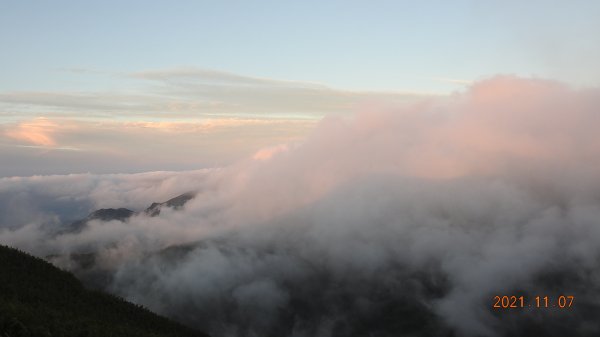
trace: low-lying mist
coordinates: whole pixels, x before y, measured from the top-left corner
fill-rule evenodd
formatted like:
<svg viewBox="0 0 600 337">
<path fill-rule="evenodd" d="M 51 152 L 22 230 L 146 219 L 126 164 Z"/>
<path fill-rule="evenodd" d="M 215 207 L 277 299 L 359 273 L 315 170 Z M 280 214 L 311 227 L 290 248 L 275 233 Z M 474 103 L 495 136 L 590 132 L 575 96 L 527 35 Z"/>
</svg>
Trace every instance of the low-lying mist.
<svg viewBox="0 0 600 337">
<path fill-rule="evenodd" d="M 327 117 L 303 143 L 279 145 L 259 151 L 254 157 L 225 168 L 185 172 L 153 172 L 140 174 L 44 176 L 0 179 L 0 241 L 47 258 L 95 285 L 216 336 L 435 336 L 596 335 L 600 334 L 600 156 L 600 89 L 576 90 L 557 82 L 502 76 L 478 82 L 464 92 L 401 107 L 362 112 L 350 118 Z M 158 217 L 140 212 L 125 221 L 90 221 L 80 232 L 62 232 L 57 229 L 97 209 L 125 207 L 137 211 L 185 192 L 197 193 L 182 209 L 164 208 Z M 524 295 L 531 304 L 534 296 L 575 295 L 572 308 L 532 308 L 492 309 L 495 295 Z M 82 256 L 92 256 L 93 263 L 81 263 Z"/>
</svg>

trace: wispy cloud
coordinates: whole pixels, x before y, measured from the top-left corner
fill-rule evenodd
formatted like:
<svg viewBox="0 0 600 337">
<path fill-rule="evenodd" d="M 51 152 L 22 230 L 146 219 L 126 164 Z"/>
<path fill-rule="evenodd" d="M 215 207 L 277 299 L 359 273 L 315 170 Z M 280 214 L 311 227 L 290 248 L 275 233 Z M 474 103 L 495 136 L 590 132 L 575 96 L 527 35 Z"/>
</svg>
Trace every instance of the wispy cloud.
<svg viewBox="0 0 600 337">
<path fill-rule="evenodd" d="M 62 67 L 56 69 L 59 71 L 77 74 L 99 74 L 101 75 L 112 74 L 114 75 L 115 73 L 103 70 L 96 69 L 87 67 Z"/>
<path fill-rule="evenodd" d="M 215 85 L 256 86 L 295 87 L 306 88 L 330 89 L 326 85 L 315 82 L 285 80 L 257 77 L 241 75 L 229 72 L 191 67 L 181 67 L 179 68 L 156 70 L 150 70 L 130 73 L 128 76 L 139 79 L 156 80 L 173 83 L 184 80 Z"/>
<path fill-rule="evenodd" d="M 116 92 L 99 91 L 93 92 L 64 91 L 60 92 L 42 91 L 22 91 L 0 92 L 0 113 L 10 111 L 33 115 L 41 113 L 54 115 L 63 114 L 80 117 L 118 117 L 122 118 L 143 116 L 147 118 L 205 118 L 213 116 L 225 117 L 258 118 L 301 116 L 308 118 L 319 118 L 327 114 L 350 113 L 362 104 L 399 104 L 430 96 L 430 94 L 402 92 L 354 91 L 333 88 L 322 84 L 311 82 L 283 80 L 246 76 L 220 71 L 192 68 L 177 68 L 173 69 L 143 71 L 120 75 L 124 84 L 131 80 L 140 81 L 129 89 Z M 76 70 L 84 75 L 89 72 Z"/>
<path fill-rule="evenodd" d="M 138 115 L 139 113 L 168 112 L 172 105 L 179 102 L 175 100 L 165 99 L 155 95 L 139 93 L 95 92 L 52 92 L 30 91 L 15 91 L 0 93 L 0 102 L 11 105 L 12 110 L 19 110 L 39 112 L 60 112 L 81 115 L 82 113 L 93 116 L 103 112 L 121 116 L 134 115 Z M 193 104 L 193 108 L 202 108 L 199 101 Z"/>
<path fill-rule="evenodd" d="M 31 145 L 47 147 L 55 146 L 56 144 L 53 134 L 56 130 L 58 126 L 57 124 L 45 118 L 37 118 L 33 120 L 20 123 L 13 128 L 8 129 L 5 133 L 6 136 L 13 139 L 19 140 Z"/>
<path fill-rule="evenodd" d="M 121 91 L 22 91 L 0 92 L 0 155 L 14 162 L 13 166 L 0 168 L 0 175 L 25 175 L 37 173 L 98 172 L 125 172 L 160 169 L 185 169 L 221 165 L 251 154 L 264 147 L 297 141 L 307 135 L 324 115 L 349 115 L 355 111 L 374 106 L 400 106 L 430 97 L 426 94 L 406 92 L 352 91 L 333 88 L 318 83 L 254 77 L 213 70 L 193 68 L 177 68 L 129 73 L 103 73 L 120 81 Z M 98 72 L 77 68 L 66 70 L 85 76 L 97 76 Z M 80 151 L 51 151 L 62 149 L 77 149 Z"/>
<path fill-rule="evenodd" d="M 187 169 L 227 164 L 241 157 L 250 155 L 261 148 L 272 145 L 299 141 L 313 129 L 317 121 L 310 119 L 292 119 L 212 118 L 197 120 L 163 120 L 155 121 L 133 120 L 81 120 L 64 118 L 35 118 L 21 121 L 0 124 L 0 154 L 3 164 L 0 168 L 0 176 L 25 175 L 45 173 L 94 172 L 127 172 L 154 169 Z"/>
<path fill-rule="evenodd" d="M 465 85 L 465 86 L 473 84 L 474 82 L 473 80 L 459 79 L 455 78 L 441 77 L 432 77 L 431 79 L 435 81 L 440 82 L 455 84 L 460 85 Z"/>
</svg>

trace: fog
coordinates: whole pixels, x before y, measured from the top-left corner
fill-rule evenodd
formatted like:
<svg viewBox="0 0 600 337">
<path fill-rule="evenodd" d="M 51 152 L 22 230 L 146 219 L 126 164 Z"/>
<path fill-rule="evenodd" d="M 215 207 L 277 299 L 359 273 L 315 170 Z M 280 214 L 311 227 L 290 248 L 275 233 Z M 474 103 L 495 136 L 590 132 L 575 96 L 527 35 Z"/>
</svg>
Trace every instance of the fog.
<svg viewBox="0 0 600 337">
<path fill-rule="evenodd" d="M 500 76 L 477 82 L 463 92 L 428 99 L 406 106 L 365 110 L 351 117 L 325 117 L 310 137 L 299 143 L 274 145 L 232 165 L 218 169 L 183 172 L 152 172 L 139 174 L 42 176 L 0 179 L 0 242 L 46 257 L 59 266 L 73 271 L 91 286 L 97 286 L 216 336 L 432 336 L 597 335 L 600 331 L 600 272 L 600 135 L 600 89 L 575 90 L 563 84 L 545 80 Z M 532 302 L 533 296 L 575 295 L 574 307 L 566 309 L 550 308 L 492 309 L 495 295 L 524 295 Z M 56 229 L 85 216 L 94 209 L 126 207 L 140 212 L 124 222 L 91 220 L 81 232 L 62 233 Z M 153 218 L 141 211 L 150 205 L 192 190 L 197 196 L 179 210 L 165 208 Z M 83 266 L 80 257 L 93 252 L 93 265 Z"/>
</svg>

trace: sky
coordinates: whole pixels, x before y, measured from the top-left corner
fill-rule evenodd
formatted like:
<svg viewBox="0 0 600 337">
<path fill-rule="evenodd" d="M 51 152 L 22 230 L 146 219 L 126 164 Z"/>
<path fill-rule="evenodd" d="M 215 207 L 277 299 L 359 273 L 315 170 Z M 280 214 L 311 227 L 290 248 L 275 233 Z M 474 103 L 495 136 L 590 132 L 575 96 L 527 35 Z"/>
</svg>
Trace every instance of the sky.
<svg viewBox="0 0 600 337">
<path fill-rule="evenodd" d="M 597 87 L 600 70 L 596 63 L 600 56 L 600 4 L 596 1 L 382 1 L 82 1 L 1 1 L 0 6 L 0 105 L 0 176 L 25 176 L 37 174 L 112 173 L 194 169 L 221 166 L 253 154 L 263 148 L 302 141 L 323 117 L 396 107 L 467 90 L 473 83 L 499 74 L 558 80 L 578 88 Z"/>
</svg>

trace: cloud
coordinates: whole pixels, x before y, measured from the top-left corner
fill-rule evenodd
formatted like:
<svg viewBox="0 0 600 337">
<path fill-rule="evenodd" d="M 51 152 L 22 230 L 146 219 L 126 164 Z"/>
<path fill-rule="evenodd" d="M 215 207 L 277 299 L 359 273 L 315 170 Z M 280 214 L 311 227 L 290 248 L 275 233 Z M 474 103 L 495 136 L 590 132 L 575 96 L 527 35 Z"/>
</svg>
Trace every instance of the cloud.
<svg viewBox="0 0 600 337">
<path fill-rule="evenodd" d="M 218 85 L 249 86 L 282 87 L 292 87 L 305 88 L 324 89 L 329 90 L 328 86 L 314 82 L 281 80 L 240 75 L 228 72 L 190 67 L 158 70 L 150 70 L 131 73 L 129 76 L 140 79 L 161 81 L 176 84 L 183 84 L 182 81 Z"/>
<path fill-rule="evenodd" d="M 470 85 L 474 83 L 474 81 L 470 80 L 461 79 L 442 77 L 433 77 L 432 79 L 439 82 L 444 82 L 453 84 L 464 85 Z"/>
<path fill-rule="evenodd" d="M 121 118 L 133 117 L 146 119 L 151 118 L 173 119 L 180 118 L 219 118 L 226 117 L 249 118 L 299 117 L 317 119 L 329 113 L 345 113 L 364 104 L 370 104 L 374 102 L 396 104 L 409 102 L 430 96 L 422 93 L 402 92 L 373 92 L 351 91 L 327 87 L 318 83 L 260 78 L 217 71 L 193 68 L 176 68 L 163 70 L 152 70 L 120 75 L 125 89 L 118 92 L 55 92 L 17 91 L 0 93 L 0 111 L 19 112 L 23 114 L 40 113 L 85 118 L 105 119 L 117 116 Z"/>
<path fill-rule="evenodd" d="M 340 90 L 315 83 L 261 78 L 195 68 L 177 68 L 173 69 L 143 71 L 129 74 L 107 74 L 122 80 L 120 91 L 22 91 L 0 92 L 0 154 L 10 163 L 0 168 L 0 176 L 85 172 L 106 173 L 157 170 L 176 170 L 223 165 L 255 152 L 260 148 L 293 141 L 305 136 L 321 117 L 327 114 L 346 114 L 353 110 L 369 106 L 407 104 L 430 96 L 415 93 L 389 92 L 364 92 Z M 80 69 L 69 69 L 86 75 L 91 73 Z M 156 152 L 164 153 L 160 158 L 155 157 Z M 164 132 L 171 132 L 168 138 L 163 137 Z M 78 153 L 64 153 L 72 150 Z"/>
<path fill-rule="evenodd" d="M 52 134 L 58 125 L 45 118 L 37 118 L 28 122 L 19 123 L 16 127 L 5 131 L 5 135 L 11 138 L 23 141 L 29 144 L 43 146 L 52 146 L 56 145 L 56 141 L 53 139 Z"/>
<path fill-rule="evenodd" d="M 6 205 L 0 242 L 16 245 L 40 255 L 58 254 L 53 263 L 76 272 L 83 279 L 175 319 L 222 336 L 276 336 L 400 335 L 519 336 L 535 331 L 544 334 L 596 335 L 600 330 L 596 317 L 600 314 L 598 281 L 600 267 L 599 140 L 597 130 L 600 93 L 597 89 L 576 90 L 552 81 L 501 76 L 475 83 L 467 91 L 392 109 L 364 111 L 353 116 L 327 116 L 306 140 L 285 146 L 268 147 L 241 161 L 219 169 L 187 172 L 157 172 L 133 175 L 80 175 L 0 179 L 0 205 Z M 46 233 L 67 218 L 102 207 L 128 207 L 136 211 L 192 189 L 198 194 L 181 210 L 165 210 L 157 218 L 139 214 L 125 223 L 92 221 L 83 232 L 51 236 Z M 553 308 L 491 309 L 495 295 L 523 295 L 534 305 L 533 296 L 575 295 L 575 307 L 561 310 Z M 95 253 L 95 268 L 83 269 L 69 253 L 84 254 Z"/>
<path fill-rule="evenodd" d="M 188 119 L 177 121 L 118 121 L 97 121 L 62 118 L 39 118 L 13 123 L 0 124 L 0 154 L 3 158 L 3 164 L 0 168 L 0 176 L 94 172 L 99 173 L 129 172 L 155 170 L 178 170 L 223 165 L 251 154 L 264 147 L 274 144 L 293 142 L 303 138 L 315 125 L 317 121 L 300 119 L 212 118 L 193 120 Z"/>
<path fill-rule="evenodd" d="M 252 158 L 256 160 L 267 160 L 278 154 L 289 150 L 289 146 L 285 144 L 280 145 L 261 149 L 254 154 Z"/>
<path fill-rule="evenodd" d="M 81 117 L 96 118 L 118 115 L 123 117 L 139 115 L 141 113 L 168 113 L 171 105 L 178 103 L 182 104 L 187 103 L 146 94 L 128 94 L 109 92 L 50 92 L 28 91 L 0 92 L 0 102 L 7 104 L 7 109 L 15 110 L 20 108 L 27 112 L 31 113 L 31 109 L 37 112 L 57 114 L 57 109 L 62 114 L 79 116 L 83 113 Z M 209 108 L 215 104 L 197 101 L 190 104 L 190 108 L 196 109 Z"/>
</svg>

